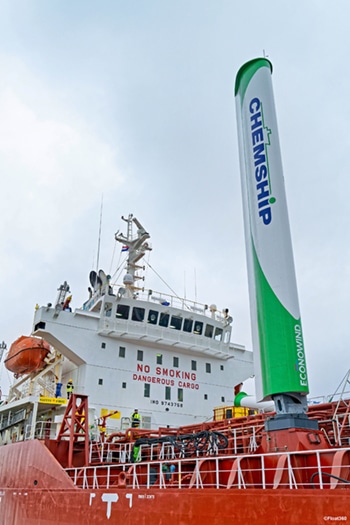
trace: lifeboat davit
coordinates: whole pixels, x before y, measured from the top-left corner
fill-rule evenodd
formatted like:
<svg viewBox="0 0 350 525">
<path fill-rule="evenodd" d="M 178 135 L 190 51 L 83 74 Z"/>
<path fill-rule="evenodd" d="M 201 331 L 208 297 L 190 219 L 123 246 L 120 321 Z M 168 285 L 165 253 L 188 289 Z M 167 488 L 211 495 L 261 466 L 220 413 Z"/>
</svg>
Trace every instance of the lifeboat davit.
<svg viewBox="0 0 350 525">
<path fill-rule="evenodd" d="M 46 365 L 45 359 L 50 351 L 50 346 L 44 339 L 32 336 L 20 336 L 11 346 L 4 362 L 7 369 L 18 376 L 42 370 Z"/>
</svg>

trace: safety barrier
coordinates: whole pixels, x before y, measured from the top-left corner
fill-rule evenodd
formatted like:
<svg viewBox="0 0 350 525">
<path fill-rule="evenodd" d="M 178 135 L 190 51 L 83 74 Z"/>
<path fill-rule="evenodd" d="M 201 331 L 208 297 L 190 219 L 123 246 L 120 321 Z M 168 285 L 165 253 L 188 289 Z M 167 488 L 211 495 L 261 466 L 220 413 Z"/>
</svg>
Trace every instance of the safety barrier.
<svg viewBox="0 0 350 525">
<path fill-rule="evenodd" d="M 207 488 L 248 490 L 252 488 L 269 489 L 285 488 L 290 489 L 350 489 L 350 448 L 336 450 L 304 451 L 263 454 L 239 455 L 191 458 L 168 461 L 142 461 L 138 463 L 131 463 L 111 465 L 103 465 L 66 469 L 76 486 L 85 489 L 111 488 L 148 489 L 155 487 L 163 489 L 175 488 L 180 489 L 203 489 Z"/>
</svg>

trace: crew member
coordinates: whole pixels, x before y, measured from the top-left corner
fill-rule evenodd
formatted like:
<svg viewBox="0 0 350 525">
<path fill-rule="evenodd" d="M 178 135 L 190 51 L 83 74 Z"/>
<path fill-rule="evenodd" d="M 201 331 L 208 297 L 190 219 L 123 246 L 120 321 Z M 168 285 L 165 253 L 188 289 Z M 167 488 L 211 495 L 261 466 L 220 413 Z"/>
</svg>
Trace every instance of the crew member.
<svg viewBox="0 0 350 525">
<path fill-rule="evenodd" d="M 134 463 L 139 462 L 141 462 L 141 457 L 140 446 L 138 445 L 139 446 L 134 445 L 132 451 L 132 460 Z"/>
<path fill-rule="evenodd" d="M 71 299 L 72 301 L 72 296 L 70 296 L 72 295 L 68 296 L 63 305 L 63 310 L 71 312 L 72 310 L 70 305 Z"/>
<path fill-rule="evenodd" d="M 71 394 L 73 393 L 74 387 L 72 379 L 70 379 L 67 384 L 66 390 L 67 394 L 67 399 L 69 399 Z"/>
<path fill-rule="evenodd" d="M 140 414 L 138 413 L 138 409 L 135 409 L 134 412 L 131 417 L 131 424 L 132 428 L 138 428 L 140 425 Z"/>
<path fill-rule="evenodd" d="M 55 397 L 57 398 L 61 398 L 62 394 L 61 393 L 62 383 L 57 380 L 56 382 L 56 386 Z"/>
</svg>

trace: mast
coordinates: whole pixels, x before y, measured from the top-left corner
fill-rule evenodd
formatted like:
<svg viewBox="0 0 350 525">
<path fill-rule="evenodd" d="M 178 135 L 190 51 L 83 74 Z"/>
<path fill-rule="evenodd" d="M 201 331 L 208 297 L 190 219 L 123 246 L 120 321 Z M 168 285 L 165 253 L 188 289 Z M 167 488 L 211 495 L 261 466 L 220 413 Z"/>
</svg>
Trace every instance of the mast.
<svg viewBox="0 0 350 525">
<path fill-rule="evenodd" d="M 271 77 L 272 65 L 266 58 L 259 58 L 244 64 L 237 73 L 235 90 L 245 230 L 253 343 L 257 383 L 257 398 L 265 401 L 272 398 L 275 404 L 278 422 L 272 427 L 276 429 L 288 426 L 308 427 L 306 395 L 309 391 L 302 331 L 284 182 Z"/>
<path fill-rule="evenodd" d="M 146 252 L 152 250 L 152 249 L 147 241 L 150 237 L 149 234 L 138 220 L 133 214 L 129 214 L 127 219 L 122 216 L 122 218 L 127 224 L 127 236 L 117 231 L 114 238 L 123 245 L 124 250 L 128 251 L 128 255 L 126 269 L 126 273 L 124 276 L 123 281 L 126 287 L 127 296 L 132 297 L 135 291 L 141 288 L 135 286 L 135 282 L 144 278 L 137 274 L 138 271 L 145 268 L 137 263 L 142 259 Z M 136 237 L 133 233 L 133 224 L 135 224 L 137 228 Z"/>
</svg>

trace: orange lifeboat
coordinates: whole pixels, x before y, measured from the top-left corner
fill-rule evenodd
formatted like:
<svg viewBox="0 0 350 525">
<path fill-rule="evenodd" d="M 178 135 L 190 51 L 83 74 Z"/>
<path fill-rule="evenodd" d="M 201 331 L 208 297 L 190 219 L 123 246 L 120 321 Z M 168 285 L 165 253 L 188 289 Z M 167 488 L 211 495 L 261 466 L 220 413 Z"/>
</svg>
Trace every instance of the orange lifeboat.
<svg viewBox="0 0 350 525">
<path fill-rule="evenodd" d="M 4 362 L 7 369 L 18 376 L 42 370 L 46 365 L 45 359 L 50 351 L 50 345 L 43 339 L 32 336 L 20 336 L 11 346 Z"/>
</svg>

